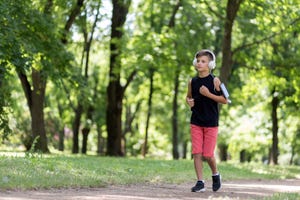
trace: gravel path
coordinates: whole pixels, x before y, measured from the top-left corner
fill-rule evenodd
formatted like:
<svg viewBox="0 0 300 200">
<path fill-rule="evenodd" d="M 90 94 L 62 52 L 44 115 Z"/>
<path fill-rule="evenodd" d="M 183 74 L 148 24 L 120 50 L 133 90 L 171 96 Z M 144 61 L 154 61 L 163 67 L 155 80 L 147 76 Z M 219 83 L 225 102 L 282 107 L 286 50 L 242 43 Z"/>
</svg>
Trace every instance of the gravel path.
<svg viewBox="0 0 300 200">
<path fill-rule="evenodd" d="M 3 190 L 0 189 L 0 200 L 57 200 L 112 200 L 139 200 L 160 199 L 165 200 L 172 199 L 172 200 L 215 199 L 221 200 L 222 199 L 260 199 L 264 197 L 271 196 L 276 193 L 284 193 L 289 192 L 296 193 L 300 193 L 300 179 L 294 179 L 292 180 L 244 180 L 224 181 L 222 184 L 222 188 L 217 192 L 212 192 L 211 187 L 211 182 L 206 182 L 207 190 L 203 193 L 192 193 L 190 190 L 194 183 L 186 183 L 177 185 L 171 184 L 150 185 L 152 184 L 121 186 L 111 186 L 100 188 L 82 188 L 39 190 Z"/>
</svg>

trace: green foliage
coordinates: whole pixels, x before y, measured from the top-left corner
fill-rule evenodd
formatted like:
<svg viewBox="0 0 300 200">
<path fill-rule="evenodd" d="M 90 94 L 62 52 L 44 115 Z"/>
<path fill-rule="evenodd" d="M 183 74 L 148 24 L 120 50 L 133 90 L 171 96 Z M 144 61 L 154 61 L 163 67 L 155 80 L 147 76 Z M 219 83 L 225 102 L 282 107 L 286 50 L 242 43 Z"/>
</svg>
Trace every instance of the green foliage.
<svg viewBox="0 0 300 200">
<path fill-rule="evenodd" d="M 235 39 L 233 43 L 235 55 L 235 64 L 229 87 L 233 100 L 233 104 L 228 108 L 222 108 L 220 143 L 224 143 L 229 145 L 230 156 L 238 159 L 241 151 L 245 150 L 250 154 L 252 159 L 257 161 L 267 159 L 272 141 L 271 105 L 272 91 L 277 90 L 274 94 L 279 98 L 280 104 L 278 109 L 280 148 L 281 163 L 289 164 L 288 157 L 292 159 L 294 155 L 298 157 L 299 151 L 292 153 L 289 138 L 299 141 L 299 137 L 295 137 L 296 123 L 291 123 L 289 116 L 297 116 L 294 120 L 299 117 L 298 110 L 298 87 L 293 83 L 298 82 L 299 72 L 299 56 L 299 52 L 296 47 L 299 45 L 299 18 L 294 13 L 299 13 L 299 9 L 296 8 L 293 1 L 280 1 L 271 3 L 267 1 L 258 1 L 252 2 L 246 1 L 241 6 L 234 30 Z M 298 162 L 296 158 L 293 162 Z"/>
<path fill-rule="evenodd" d="M 1 1 L 0 6 L 1 17 L 0 22 L 4 26 L 0 31 L 1 38 L 0 45 L 1 52 L 0 55 L 0 62 L 1 68 L 8 69 L 3 71 L 4 77 L 6 77 L 13 71 L 18 73 L 29 74 L 32 69 L 40 71 L 45 80 L 48 76 L 52 78 L 63 72 L 63 70 L 66 66 L 70 66 L 69 62 L 71 58 L 70 54 L 64 49 L 59 39 L 59 35 L 54 22 L 53 19 L 41 10 L 38 4 L 31 5 L 32 2 L 28 1 L 17 1 L 19 0 L 13 2 Z M 1 94 L 3 94 L 3 98 L 1 98 L 0 110 L 1 122 L 1 134 L 4 138 L 10 133 L 8 125 L 10 120 L 6 120 L 8 106 L 13 107 L 12 104 L 8 105 L 10 97 L 13 93 L 7 92 L 16 90 L 14 86 L 9 84 L 10 79 L 5 81 L 5 84 L 10 86 L 3 87 L 0 83 L 1 90 Z M 28 133 L 26 133 L 24 138 L 28 138 Z"/>
<path fill-rule="evenodd" d="M 5 2 L 1 2 L 1 8 L 3 8 L 3 12 L 1 12 L 4 16 L 2 19 L 4 25 L 3 34 L 4 36 L 2 45 L 3 49 L 8 51 L 3 54 L 5 57 L 3 59 L 13 64 L 17 69 L 22 71 L 28 68 L 33 60 L 40 60 L 43 64 L 44 68 L 49 70 L 47 72 L 53 71 L 53 65 L 58 68 L 66 65 L 66 61 L 70 57 L 63 49 L 58 39 L 57 29 L 56 29 L 52 20 L 46 14 L 42 13 L 34 7 L 29 6 L 31 2 L 25 1 L 14 1 L 13 3 Z"/>
<path fill-rule="evenodd" d="M 76 1 L 53 1 L 53 7 L 49 13 L 45 13 L 45 1 L 31 0 L 0 1 L 1 24 L 0 37 L 0 135 L 6 137 L 12 127 L 11 142 L 6 145 L 19 145 L 20 138 L 24 142 L 30 138 L 30 117 L 18 78 L 14 73 L 19 70 L 29 75 L 31 68 L 40 69 L 48 80 L 45 101 L 45 115 L 47 135 L 51 146 L 58 147 L 55 137 L 60 130 L 71 128 L 74 115 L 74 109 L 79 102 L 83 104 L 85 109 L 91 106 L 95 109 L 91 121 L 83 114 L 81 125 L 91 125 L 91 132 L 89 150 L 94 152 L 97 145 L 97 134 L 101 133 L 106 138 L 105 116 L 106 98 L 106 89 L 108 78 L 111 5 L 108 1 L 101 1 L 99 20 L 96 27 L 89 57 L 88 79 L 84 75 L 84 64 L 87 58 L 83 53 L 86 47 L 84 43 L 90 35 L 99 1 L 89 1 L 85 3 L 79 15 L 67 36 L 68 44 L 62 45 L 61 38 L 66 21 Z M 278 110 L 281 163 L 299 163 L 299 119 L 300 85 L 299 14 L 298 1 L 268 1 L 259 0 L 255 1 L 243 1 L 234 24 L 232 35 L 233 70 L 228 85 L 233 104 L 222 106 L 220 124 L 219 146 L 228 146 L 229 159 L 239 160 L 241 150 L 246 150 L 252 161 L 260 162 L 268 157 L 271 140 L 271 130 L 270 105 L 272 89 L 276 88 L 277 94 L 280 99 L 280 106 Z M 137 69 L 136 76 L 127 89 L 123 103 L 123 129 L 127 118 L 125 111 L 127 107 L 133 113 L 140 106 L 131 125 L 131 131 L 125 134 L 128 155 L 139 156 L 144 139 L 147 105 L 149 94 L 149 86 L 150 70 L 154 70 L 154 90 L 149 132 L 149 157 L 170 157 L 172 136 L 171 121 L 175 72 L 179 69 L 178 113 L 179 143 L 181 150 L 189 139 L 189 109 L 184 102 L 188 79 L 196 74 L 191 64 L 194 54 L 198 49 L 209 48 L 217 54 L 217 67 L 213 74 L 219 75 L 224 22 L 227 1 L 183 1 L 175 17 L 175 26 L 170 28 L 169 23 L 176 1 L 160 1 L 146 0 L 138 3 L 133 2 L 124 32 L 125 36 L 122 41 L 121 74 L 121 86 L 125 85 L 130 74 Z M 69 134 L 65 140 L 68 151 L 71 145 Z M 190 155 L 190 143 L 187 142 L 187 155 Z"/>
<path fill-rule="evenodd" d="M 9 73 L 8 75 L 7 70 L 4 65 L 6 64 L 2 63 L 1 64 L 1 59 L 0 61 L 0 141 L 3 141 L 7 139 L 9 134 L 11 133 L 11 130 L 9 126 L 9 113 L 11 112 L 9 100 L 10 100 L 10 92 L 9 87 L 4 87 L 8 85 L 8 79 Z"/>
</svg>

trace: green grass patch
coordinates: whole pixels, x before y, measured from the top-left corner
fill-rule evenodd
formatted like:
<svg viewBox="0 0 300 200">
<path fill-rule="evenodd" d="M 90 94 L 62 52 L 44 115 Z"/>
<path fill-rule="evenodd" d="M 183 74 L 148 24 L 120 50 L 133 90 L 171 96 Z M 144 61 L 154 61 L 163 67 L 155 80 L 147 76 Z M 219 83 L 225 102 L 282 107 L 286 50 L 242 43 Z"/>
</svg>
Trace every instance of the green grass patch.
<svg viewBox="0 0 300 200">
<path fill-rule="evenodd" d="M 300 194 L 296 193 L 276 193 L 276 194 L 270 197 L 263 198 L 263 200 L 299 200 L 300 198 Z"/>
<path fill-rule="evenodd" d="M 38 155 L 16 156 L 0 155 L 0 188 L 5 189 L 27 189 L 50 188 L 83 187 L 104 187 L 108 185 L 119 185 L 147 183 L 179 183 L 195 181 L 195 174 L 192 160 L 157 160 L 149 159 L 127 158 L 104 157 L 94 156 L 72 155 Z M 244 179 L 273 179 L 296 178 L 300 173 L 300 166 L 269 166 L 257 164 L 219 163 L 218 167 L 222 175 L 223 180 Z M 204 177 L 210 180 L 211 173 L 208 165 L 204 162 Z"/>
<path fill-rule="evenodd" d="M 220 163 L 219 165 L 221 170 L 228 180 L 229 179 L 233 180 L 236 179 L 285 179 L 300 178 L 300 166 L 285 166 L 287 165 L 282 166 L 278 165 L 267 165 L 255 163 L 232 163 L 228 162 L 230 163 Z"/>
</svg>

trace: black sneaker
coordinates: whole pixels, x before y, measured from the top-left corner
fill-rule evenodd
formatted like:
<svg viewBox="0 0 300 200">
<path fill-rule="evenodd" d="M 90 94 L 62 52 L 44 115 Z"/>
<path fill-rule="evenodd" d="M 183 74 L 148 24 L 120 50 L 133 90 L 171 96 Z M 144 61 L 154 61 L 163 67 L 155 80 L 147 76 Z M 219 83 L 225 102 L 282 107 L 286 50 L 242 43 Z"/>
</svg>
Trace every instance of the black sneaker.
<svg viewBox="0 0 300 200">
<path fill-rule="evenodd" d="M 192 192 L 204 192 L 205 191 L 204 182 L 202 181 L 197 181 L 196 185 L 193 187 L 191 189 Z"/>
<path fill-rule="evenodd" d="M 215 192 L 221 188 L 221 175 L 219 174 L 217 175 L 212 176 L 212 182 L 213 180 L 212 188 L 214 192 Z"/>
</svg>

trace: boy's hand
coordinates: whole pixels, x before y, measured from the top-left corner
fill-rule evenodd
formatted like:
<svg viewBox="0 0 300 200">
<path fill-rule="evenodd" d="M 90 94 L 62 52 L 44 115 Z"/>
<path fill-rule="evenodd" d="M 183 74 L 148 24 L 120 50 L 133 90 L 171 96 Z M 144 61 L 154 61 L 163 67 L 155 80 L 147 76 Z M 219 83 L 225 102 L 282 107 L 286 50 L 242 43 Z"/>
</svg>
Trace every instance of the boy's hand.
<svg viewBox="0 0 300 200">
<path fill-rule="evenodd" d="M 187 102 L 189 106 L 189 107 L 193 107 L 194 105 L 194 99 L 192 98 L 187 98 Z"/>
<path fill-rule="evenodd" d="M 221 82 L 219 78 L 215 77 L 213 81 L 214 84 L 214 88 L 217 89 L 215 90 L 219 92 L 220 90 L 220 86 Z"/>
<path fill-rule="evenodd" d="M 209 97 L 207 96 L 211 93 L 210 92 L 206 86 L 201 86 L 199 90 L 200 94 L 204 95 L 202 96 L 206 96 Z"/>
</svg>

